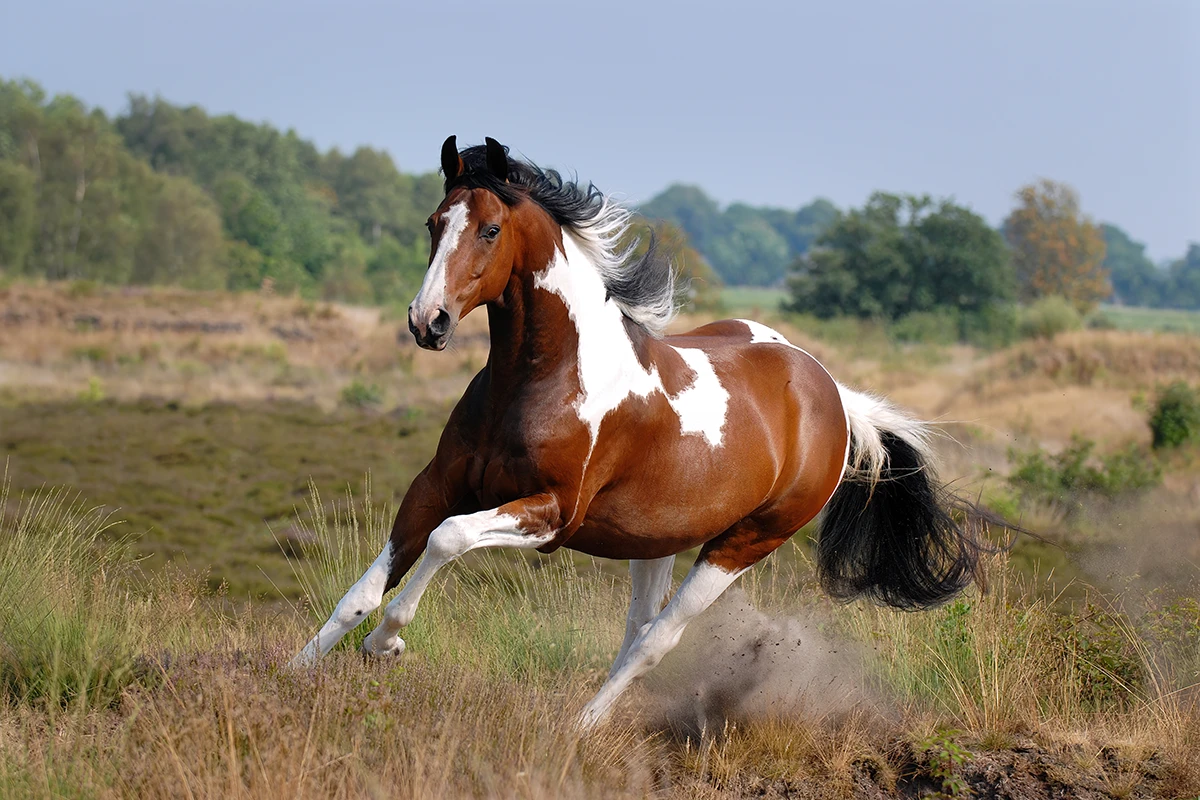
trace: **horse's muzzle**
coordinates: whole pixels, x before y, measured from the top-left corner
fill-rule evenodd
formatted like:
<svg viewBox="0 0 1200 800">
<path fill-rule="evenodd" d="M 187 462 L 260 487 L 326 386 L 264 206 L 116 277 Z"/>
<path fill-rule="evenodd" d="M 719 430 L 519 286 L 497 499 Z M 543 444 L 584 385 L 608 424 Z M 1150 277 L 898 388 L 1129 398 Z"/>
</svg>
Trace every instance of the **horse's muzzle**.
<svg viewBox="0 0 1200 800">
<path fill-rule="evenodd" d="M 426 321 L 419 320 L 410 307 L 408 318 L 409 330 L 413 335 L 417 344 L 424 349 L 439 351 L 445 349 L 453 330 L 453 320 L 449 313 L 443 308 L 438 309 L 433 319 Z"/>
</svg>

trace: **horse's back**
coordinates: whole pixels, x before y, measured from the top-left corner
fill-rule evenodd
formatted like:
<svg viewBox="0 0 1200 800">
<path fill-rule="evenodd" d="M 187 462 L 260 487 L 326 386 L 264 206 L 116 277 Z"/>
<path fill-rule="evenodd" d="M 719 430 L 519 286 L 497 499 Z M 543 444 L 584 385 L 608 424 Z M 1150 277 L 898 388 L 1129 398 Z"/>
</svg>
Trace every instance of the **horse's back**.
<svg viewBox="0 0 1200 800">
<path fill-rule="evenodd" d="M 649 399 L 637 422 L 629 416 L 605 428 L 592 459 L 608 477 L 587 511 L 588 520 L 571 546 L 600 556 L 627 557 L 636 550 L 654 557 L 701 544 L 740 521 L 759 515 L 793 531 L 815 516 L 831 494 L 843 470 L 848 431 L 836 383 L 812 356 L 768 328 L 736 320 L 724 320 L 657 341 L 655 363 L 666 393 Z"/>
</svg>

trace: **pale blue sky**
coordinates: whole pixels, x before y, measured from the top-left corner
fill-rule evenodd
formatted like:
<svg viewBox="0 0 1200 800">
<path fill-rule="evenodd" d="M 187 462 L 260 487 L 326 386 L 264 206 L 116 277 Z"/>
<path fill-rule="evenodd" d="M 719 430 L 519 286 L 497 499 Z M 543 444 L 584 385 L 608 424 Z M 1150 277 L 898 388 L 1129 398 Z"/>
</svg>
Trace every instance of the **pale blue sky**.
<svg viewBox="0 0 1200 800">
<path fill-rule="evenodd" d="M 792 2 L 509 2 L 505 3 L 223 2 L 0 0 L 0 76 L 30 76 L 53 92 L 67 92 L 116 113 L 130 90 L 292 128 L 323 146 L 386 148 L 406 171 L 433 170 L 442 138 L 454 132 L 464 144 L 491 135 L 543 165 L 572 169 L 604 189 L 643 201 L 676 180 L 699 184 L 719 200 L 797 207 L 820 195 L 844 206 L 861 204 L 873 189 L 952 196 L 997 223 L 1010 209 L 1014 190 L 1040 175 L 1069 182 L 1081 192 L 1085 212 L 1123 227 L 1157 259 L 1178 257 L 1200 231 L 1200 0 L 928 0 Z"/>
</svg>

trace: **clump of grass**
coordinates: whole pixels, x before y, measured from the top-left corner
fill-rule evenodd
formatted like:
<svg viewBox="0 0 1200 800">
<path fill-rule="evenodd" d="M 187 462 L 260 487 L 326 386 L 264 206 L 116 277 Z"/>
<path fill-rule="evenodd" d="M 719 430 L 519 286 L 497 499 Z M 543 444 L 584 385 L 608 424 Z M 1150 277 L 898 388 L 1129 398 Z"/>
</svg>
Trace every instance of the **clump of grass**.
<svg viewBox="0 0 1200 800">
<path fill-rule="evenodd" d="M 356 378 L 343 388 L 341 395 L 342 403 L 357 408 L 362 408 L 378 406 L 383 402 L 383 390 L 379 385 L 372 383 L 366 383 Z"/>
<path fill-rule="evenodd" d="M 76 496 L 62 490 L 37 493 L 23 503 L 13 501 L 6 476 L 0 492 L 0 688 L 9 699 L 55 707 L 78 701 L 89 707 L 113 702 L 136 675 L 138 656 L 153 625 L 150 609 L 135 602 L 121 581 L 132 565 L 126 560 L 125 542 L 106 539 L 114 519 L 104 508 L 88 508 Z"/>
</svg>

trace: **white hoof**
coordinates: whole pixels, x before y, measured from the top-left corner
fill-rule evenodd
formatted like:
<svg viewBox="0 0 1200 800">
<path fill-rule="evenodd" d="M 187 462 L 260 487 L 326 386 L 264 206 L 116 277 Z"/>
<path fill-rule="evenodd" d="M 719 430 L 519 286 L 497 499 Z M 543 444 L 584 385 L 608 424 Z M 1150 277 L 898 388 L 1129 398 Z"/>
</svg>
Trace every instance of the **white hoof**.
<svg viewBox="0 0 1200 800">
<path fill-rule="evenodd" d="M 319 658 L 320 654 L 319 648 L 315 639 L 307 644 L 301 651 L 288 662 L 287 668 L 291 670 L 296 670 L 307 669 L 315 666 Z"/>
<path fill-rule="evenodd" d="M 370 634 L 363 642 L 361 650 L 364 655 L 379 658 L 393 658 L 401 656 L 407 647 L 402 638 L 395 636 L 378 644 L 373 641 L 375 634 Z"/>
<path fill-rule="evenodd" d="M 598 708 L 591 701 L 581 712 L 577 722 L 577 726 L 582 733 L 589 733 L 597 728 L 607 715 L 607 709 Z"/>
</svg>

